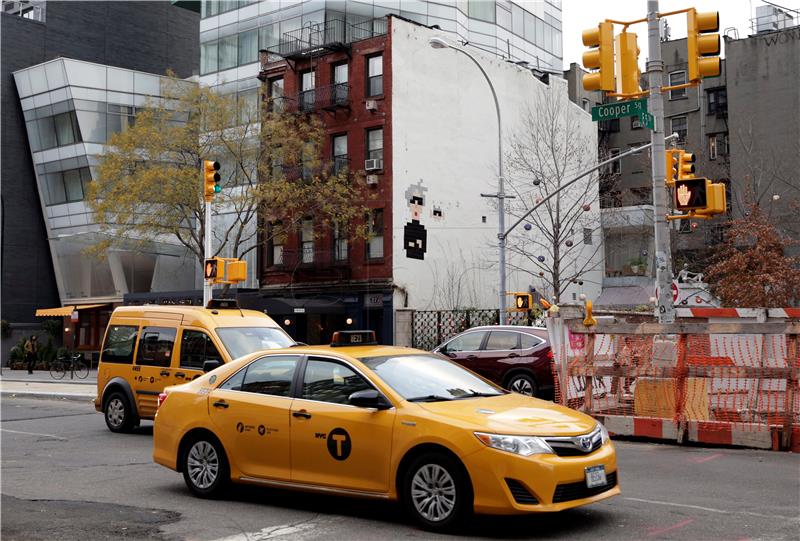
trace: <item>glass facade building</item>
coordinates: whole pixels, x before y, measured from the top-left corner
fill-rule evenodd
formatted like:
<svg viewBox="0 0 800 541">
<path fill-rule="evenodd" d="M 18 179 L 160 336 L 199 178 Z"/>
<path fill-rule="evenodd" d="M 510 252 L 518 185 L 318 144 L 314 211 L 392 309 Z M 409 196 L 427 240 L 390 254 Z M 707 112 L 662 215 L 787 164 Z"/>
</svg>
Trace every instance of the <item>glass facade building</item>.
<svg viewBox="0 0 800 541">
<path fill-rule="evenodd" d="M 150 242 L 143 251 L 141 244 L 132 247 L 121 240 L 116 240 L 103 261 L 85 254 L 85 249 L 103 240 L 84 197 L 87 185 L 96 174 L 95 169 L 109 136 L 135 124 L 137 109 L 160 97 L 167 78 L 146 73 L 64 58 L 60 58 L 13 72 L 22 109 L 60 297 L 63 304 L 92 301 L 117 302 L 127 293 L 194 289 L 196 260 L 181 246 L 167 242 Z"/>
<path fill-rule="evenodd" d="M 544 0 L 533 2 L 516 2 L 509 0 L 459 0 L 455 1 L 395 0 L 247 0 L 221 1 L 213 0 L 201 2 L 200 40 L 201 46 L 201 83 L 224 86 L 223 92 L 244 91 L 235 83 L 256 76 L 259 68 L 257 54 L 258 49 L 275 50 L 285 34 L 322 27 L 331 20 L 344 20 L 349 24 L 356 25 L 393 14 L 430 26 L 437 26 L 452 37 L 466 40 L 473 46 L 511 60 L 528 62 L 529 66 L 544 71 L 560 72 L 562 68 L 561 0 Z"/>
</svg>

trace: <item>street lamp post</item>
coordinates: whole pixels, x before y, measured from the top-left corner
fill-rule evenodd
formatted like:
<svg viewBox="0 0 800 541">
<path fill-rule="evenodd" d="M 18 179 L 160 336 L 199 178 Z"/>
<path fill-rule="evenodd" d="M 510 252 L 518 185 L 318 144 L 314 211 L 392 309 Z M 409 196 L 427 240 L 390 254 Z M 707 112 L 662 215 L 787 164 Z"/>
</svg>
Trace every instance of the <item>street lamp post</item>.
<svg viewBox="0 0 800 541">
<path fill-rule="evenodd" d="M 454 46 L 441 37 L 431 37 L 429 41 L 430 46 L 435 49 L 449 48 L 462 53 L 468 57 L 479 69 L 490 87 L 496 110 L 498 129 L 498 194 L 481 194 L 482 197 L 496 197 L 498 201 L 498 213 L 499 217 L 498 230 L 499 270 L 499 322 L 502 326 L 507 322 L 506 305 L 506 261 L 505 208 L 504 201 L 506 197 L 504 190 L 503 161 L 503 134 L 499 104 L 494 86 L 486 72 L 474 56 L 465 50 Z"/>
</svg>

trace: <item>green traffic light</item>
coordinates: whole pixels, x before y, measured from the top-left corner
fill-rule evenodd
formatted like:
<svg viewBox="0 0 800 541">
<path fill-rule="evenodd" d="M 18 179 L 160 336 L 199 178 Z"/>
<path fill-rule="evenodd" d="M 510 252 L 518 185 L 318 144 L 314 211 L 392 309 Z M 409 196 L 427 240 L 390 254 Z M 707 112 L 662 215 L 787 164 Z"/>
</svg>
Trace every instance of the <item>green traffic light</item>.
<svg viewBox="0 0 800 541">
<path fill-rule="evenodd" d="M 214 193 L 219 193 L 221 192 L 221 188 L 220 185 L 215 185 L 214 189 Z"/>
</svg>

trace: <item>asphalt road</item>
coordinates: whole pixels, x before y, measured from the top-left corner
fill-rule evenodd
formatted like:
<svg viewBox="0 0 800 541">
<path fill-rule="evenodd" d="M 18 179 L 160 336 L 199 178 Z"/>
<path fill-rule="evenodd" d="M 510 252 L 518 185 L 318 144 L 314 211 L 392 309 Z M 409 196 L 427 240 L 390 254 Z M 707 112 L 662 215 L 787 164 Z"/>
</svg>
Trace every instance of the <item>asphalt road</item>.
<svg viewBox="0 0 800 541">
<path fill-rule="evenodd" d="M 132 435 L 114 435 L 107 430 L 102 417 L 87 403 L 17 398 L 3 398 L 0 428 L 2 463 L 0 534 L 3 540 L 170 539 L 203 540 L 339 540 L 454 539 L 450 536 L 434 536 L 410 526 L 397 505 L 246 487 L 237 488 L 229 499 L 222 501 L 201 500 L 190 495 L 180 475 L 151 462 L 152 426 L 148 423 Z M 793 454 L 719 448 L 684 447 L 625 441 L 616 443 L 623 496 L 554 515 L 523 517 L 477 517 L 463 539 L 665 540 L 800 540 L 800 458 Z"/>
</svg>

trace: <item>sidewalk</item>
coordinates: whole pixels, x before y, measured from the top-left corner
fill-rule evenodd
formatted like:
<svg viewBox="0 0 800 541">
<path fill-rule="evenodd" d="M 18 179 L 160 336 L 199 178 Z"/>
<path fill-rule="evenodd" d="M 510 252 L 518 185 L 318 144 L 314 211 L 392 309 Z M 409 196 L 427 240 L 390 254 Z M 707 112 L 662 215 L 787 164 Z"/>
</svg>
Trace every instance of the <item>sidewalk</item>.
<svg viewBox="0 0 800 541">
<path fill-rule="evenodd" d="M 56 380 L 51 377 L 48 371 L 38 370 L 29 375 L 26 370 L 15 370 L 3 368 L 0 377 L 0 397 L 14 397 L 60 399 L 83 401 L 93 401 L 96 395 L 97 370 L 91 370 L 86 379 L 70 379 L 68 373 L 63 380 Z"/>
</svg>

